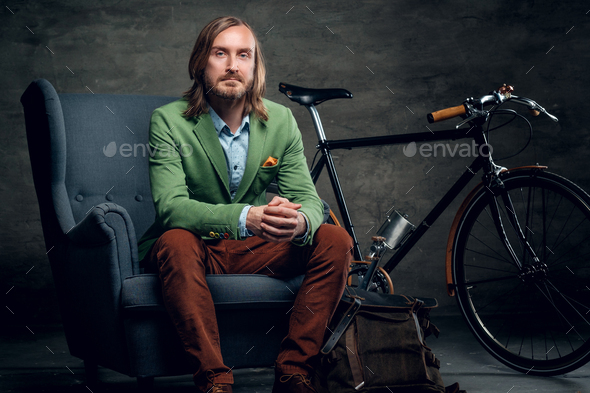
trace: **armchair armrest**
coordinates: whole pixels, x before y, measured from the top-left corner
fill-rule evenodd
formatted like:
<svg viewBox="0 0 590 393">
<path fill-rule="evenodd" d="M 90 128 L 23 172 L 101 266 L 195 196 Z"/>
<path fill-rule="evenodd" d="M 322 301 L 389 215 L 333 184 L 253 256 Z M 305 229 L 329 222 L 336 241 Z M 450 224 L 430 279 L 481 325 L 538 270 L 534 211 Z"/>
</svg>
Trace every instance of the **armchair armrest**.
<svg viewBox="0 0 590 393">
<path fill-rule="evenodd" d="M 133 222 L 124 207 L 114 203 L 103 203 L 95 207 L 88 213 L 84 219 L 67 232 L 67 236 L 72 246 L 77 247 L 90 248 L 103 246 L 111 242 L 115 241 L 117 249 L 117 255 L 119 260 L 122 278 L 135 274 L 139 274 L 139 268 L 137 244 Z"/>
<path fill-rule="evenodd" d="M 124 332 L 121 298 L 122 284 L 125 278 L 139 272 L 137 257 L 137 244 L 133 224 L 126 210 L 119 205 L 112 203 L 105 203 L 96 206 L 87 213 L 84 219 L 67 232 L 67 241 L 62 269 L 67 313 L 64 314 L 64 328 L 66 328 L 71 353 L 83 359 L 92 359 L 99 364 L 123 373 L 128 369 L 128 357 Z M 110 342 L 109 346 L 98 344 Z"/>
</svg>

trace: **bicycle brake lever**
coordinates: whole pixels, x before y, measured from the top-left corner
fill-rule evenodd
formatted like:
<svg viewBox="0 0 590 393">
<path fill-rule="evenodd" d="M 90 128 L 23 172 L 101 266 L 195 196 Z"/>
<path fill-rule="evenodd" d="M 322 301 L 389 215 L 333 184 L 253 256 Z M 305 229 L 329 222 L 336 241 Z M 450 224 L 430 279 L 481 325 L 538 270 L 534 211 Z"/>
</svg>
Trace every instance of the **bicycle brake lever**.
<svg viewBox="0 0 590 393">
<path fill-rule="evenodd" d="M 478 117 L 478 115 L 474 113 L 462 121 L 460 122 L 456 125 L 456 129 L 460 128 L 462 126 L 472 120 Z"/>
<path fill-rule="evenodd" d="M 545 109 L 535 102 L 533 100 L 533 106 L 529 107 L 529 112 L 530 112 L 535 116 L 539 115 L 539 113 L 543 113 L 546 115 L 555 122 L 559 122 L 558 118 L 553 115 L 549 114 Z"/>
<path fill-rule="evenodd" d="M 539 106 L 538 106 L 537 110 L 539 110 L 543 113 L 547 115 L 547 116 L 555 122 L 557 122 L 559 121 L 557 117 L 548 113 L 545 109 Z"/>
<path fill-rule="evenodd" d="M 486 117 L 487 119 L 488 113 L 487 111 L 477 109 L 467 103 L 466 105 L 468 109 L 469 116 L 462 121 L 460 122 L 456 125 L 456 129 L 460 128 L 463 125 L 479 117 Z"/>
<path fill-rule="evenodd" d="M 550 114 L 542 107 L 536 102 L 528 98 L 524 97 L 512 96 L 511 100 L 513 100 L 518 103 L 526 105 L 529 109 L 535 116 L 539 114 L 538 112 L 544 113 L 546 115 L 550 118 L 555 122 L 559 122 L 558 118 L 553 115 Z M 536 114 L 533 112 L 537 112 Z"/>
</svg>

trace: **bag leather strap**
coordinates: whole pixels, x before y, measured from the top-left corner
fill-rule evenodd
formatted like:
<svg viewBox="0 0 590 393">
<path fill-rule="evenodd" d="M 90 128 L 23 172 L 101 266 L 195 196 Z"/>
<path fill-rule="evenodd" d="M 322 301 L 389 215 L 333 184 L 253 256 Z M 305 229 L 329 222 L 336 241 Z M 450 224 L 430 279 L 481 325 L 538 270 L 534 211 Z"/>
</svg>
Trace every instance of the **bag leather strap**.
<svg viewBox="0 0 590 393">
<path fill-rule="evenodd" d="M 350 323 L 353 319 L 359 310 L 361 306 L 361 298 L 355 294 L 352 296 L 347 296 L 352 298 L 353 302 L 341 319 L 336 328 L 329 338 L 324 346 L 321 350 L 322 354 L 326 355 L 331 352 L 339 340 L 342 335 L 346 330 Z M 349 288 L 347 286 L 347 291 Z"/>
<path fill-rule="evenodd" d="M 346 330 L 345 338 L 347 351 L 347 355 L 353 378 L 354 385 L 356 391 L 363 387 L 364 383 L 362 372 L 362 370 L 358 356 L 354 351 L 358 351 L 356 343 L 355 345 L 356 328 L 356 324 L 354 324 L 351 329 Z"/>
<path fill-rule="evenodd" d="M 417 316 L 417 313 L 424 303 L 424 302 L 418 299 L 416 299 L 413 305 L 411 310 L 412 316 L 415 322 L 418 338 L 421 344 L 426 347 L 425 343 L 422 336 L 422 332 L 421 325 Z"/>
</svg>

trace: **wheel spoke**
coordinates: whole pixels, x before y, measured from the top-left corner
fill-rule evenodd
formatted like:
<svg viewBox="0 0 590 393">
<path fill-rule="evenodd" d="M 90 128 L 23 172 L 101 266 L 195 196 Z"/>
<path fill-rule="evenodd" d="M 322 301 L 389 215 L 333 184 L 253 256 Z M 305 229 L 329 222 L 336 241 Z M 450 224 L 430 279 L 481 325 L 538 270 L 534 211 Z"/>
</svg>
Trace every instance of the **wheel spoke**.
<svg viewBox="0 0 590 393">
<path fill-rule="evenodd" d="M 561 357 L 561 352 L 559 351 L 559 347 L 554 335 L 553 334 L 552 330 L 549 330 L 549 334 L 550 334 L 552 339 L 554 343 L 554 347 L 556 350 L 558 354 L 558 357 Z M 566 334 L 566 338 L 567 338 L 571 348 L 572 348 L 573 351 L 573 347 L 570 340 L 569 341 L 569 337 Z M 563 321 L 559 320 L 562 324 L 563 326 Z M 547 352 L 546 355 L 548 354 Z"/>
<path fill-rule="evenodd" d="M 565 267 L 569 269 L 567 264 L 569 264 L 578 260 L 582 260 L 582 262 L 588 261 L 587 260 L 587 258 L 583 258 L 589 255 L 590 255 L 590 252 L 588 252 L 584 254 L 579 256 L 574 257 L 574 258 L 563 261 L 557 264 L 553 264 L 549 267 L 553 268 L 551 270 L 552 272 L 556 272 L 564 270 L 565 269 L 555 269 L 555 266 L 562 265 L 567 266 Z M 582 266 L 580 267 L 576 267 L 577 270 L 590 268 L 590 266 Z"/>
<path fill-rule="evenodd" d="M 467 251 L 480 255 L 496 260 L 504 263 L 508 263 L 512 266 L 514 266 L 513 264 L 508 261 L 508 259 L 504 258 L 501 259 L 485 253 L 471 249 L 466 248 L 466 252 Z"/>
<path fill-rule="evenodd" d="M 587 240 L 590 239 L 590 235 L 589 235 L 577 244 L 576 245 L 571 247 L 569 250 L 562 254 L 563 255 L 553 262 L 552 262 L 551 266 L 555 266 L 564 263 L 564 262 L 557 263 L 558 261 L 574 249 L 585 243 L 586 243 Z M 583 255 L 588 255 L 588 253 L 587 253 Z"/>
<path fill-rule="evenodd" d="M 517 273 L 509 271 L 490 267 L 477 265 L 465 264 L 464 266 L 472 267 L 480 269 L 490 270 L 502 272 L 512 274 L 514 275 L 510 277 L 515 277 L 513 276 Z"/>
<path fill-rule="evenodd" d="M 521 282 L 518 282 L 516 286 L 509 290 L 501 294 L 493 299 L 483 306 L 479 308 L 476 312 L 478 314 L 484 309 L 488 307 L 491 304 L 495 302 L 499 299 L 513 292 L 521 285 Z"/>
<path fill-rule="evenodd" d="M 488 245 L 480 239 L 474 235 L 472 234 L 469 235 L 486 247 L 501 258 L 501 259 L 498 260 L 503 260 L 504 262 L 509 264 L 513 266 L 515 266 L 513 262 L 509 260 L 500 254 L 494 249 Z"/>
<path fill-rule="evenodd" d="M 585 314 L 587 314 L 587 312 L 583 314 L 575 307 L 573 305 L 570 301 L 570 300 L 588 310 L 590 310 L 590 308 L 589 308 L 578 301 L 565 294 L 558 289 L 551 281 L 547 280 L 547 281 L 552 289 L 556 291 L 568 304 L 589 327 L 590 323 L 586 318 Z"/>
<path fill-rule="evenodd" d="M 517 276 L 513 275 L 509 276 L 506 276 L 495 278 L 488 279 L 475 281 L 470 281 L 465 284 L 467 285 L 479 285 L 479 284 L 492 282 L 501 281 L 505 280 L 518 278 Z"/>
<path fill-rule="evenodd" d="M 497 233 L 497 232 L 491 230 L 479 220 L 476 220 L 476 221 L 480 226 L 497 239 L 501 241 L 501 239 Z M 493 221 L 493 219 L 487 208 L 485 210 L 488 215 L 489 219 Z"/>
<path fill-rule="evenodd" d="M 553 304 L 553 297 L 552 297 L 546 282 L 543 283 L 548 295 L 551 299 L 551 303 Z M 563 319 L 564 318 L 558 318 L 562 327 L 564 328 L 564 332 L 567 328 L 564 324 L 565 321 L 567 324 L 567 320 Z M 574 347 L 568 335 L 566 334 L 565 336 L 572 351 L 574 350 Z M 554 309 L 554 311 L 559 311 L 559 313 L 556 313 L 558 317 L 560 317 L 560 310 L 558 309 Z M 557 346 L 557 342 L 556 344 L 554 339 L 554 342 Z"/>
<path fill-rule="evenodd" d="M 551 248 L 551 249 L 556 250 L 563 240 L 558 243 L 557 243 L 561 236 L 574 211 L 575 211 L 576 206 L 572 204 L 572 208 L 567 218 L 563 224 L 560 231 L 555 239 L 555 240 Z M 567 237 L 567 234 L 564 238 L 564 241 Z M 582 223 L 580 222 L 581 223 L 577 225 L 579 225 Z"/>
<path fill-rule="evenodd" d="M 553 212 L 553 214 L 548 224 L 544 224 L 543 227 L 543 240 L 536 251 L 538 256 L 539 249 L 542 247 L 544 259 L 545 262 L 547 259 L 546 254 L 548 249 L 544 248 L 547 246 L 547 238 L 546 240 L 547 232 L 547 228 L 551 227 L 554 219 L 561 205 L 561 203 L 563 199 L 563 197 L 561 196 L 558 203 Z M 543 214 L 544 222 L 545 220 L 545 214 Z M 543 212 L 544 213 L 545 212 L 545 208 L 544 207 Z"/>
<path fill-rule="evenodd" d="M 570 330 L 574 330 L 578 335 L 581 339 L 585 341 L 582 336 L 578 333 L 574 326 L 566 317 L 561 311 L 558 306 L 554 303 L 551 297 L 547 294 L 540 288 L 538 284 L 534 284 L 537 288 L 543 295 L 548 301 L 555 311 L 557 311 L 566 323 L 570 326 Z M 548 291 L 549 293 L 549 288 Z"/>
</svg>

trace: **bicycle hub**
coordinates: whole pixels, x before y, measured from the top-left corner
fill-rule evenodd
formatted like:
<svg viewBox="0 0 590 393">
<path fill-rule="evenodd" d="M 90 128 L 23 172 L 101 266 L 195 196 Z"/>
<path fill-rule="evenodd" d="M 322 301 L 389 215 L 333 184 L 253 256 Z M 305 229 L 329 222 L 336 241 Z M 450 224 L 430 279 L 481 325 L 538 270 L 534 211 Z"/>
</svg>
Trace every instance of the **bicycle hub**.
<svg viewBox="0 0 590 393">
<path fill-rule="evenodd" d="M 547 277 L 548 268 L 546 264 L 539 262 L 533 264 L 524 266 L 519 273 L 518 276 L 522 281 L 526 283 L 537 282 Z"/>
</svg>

